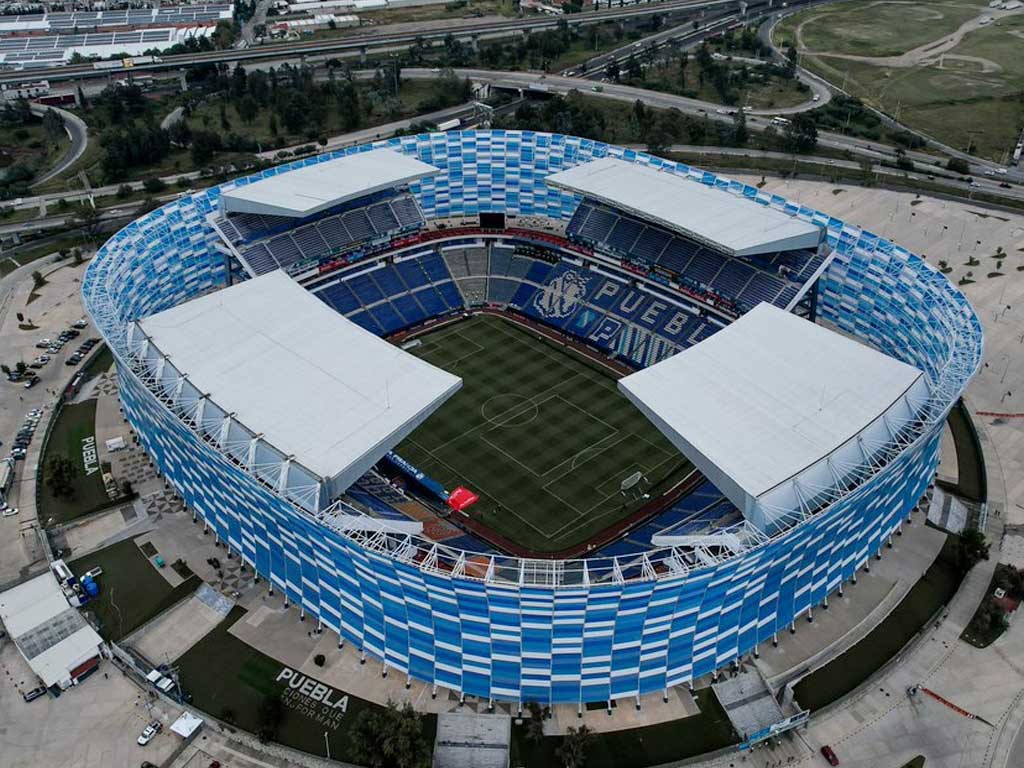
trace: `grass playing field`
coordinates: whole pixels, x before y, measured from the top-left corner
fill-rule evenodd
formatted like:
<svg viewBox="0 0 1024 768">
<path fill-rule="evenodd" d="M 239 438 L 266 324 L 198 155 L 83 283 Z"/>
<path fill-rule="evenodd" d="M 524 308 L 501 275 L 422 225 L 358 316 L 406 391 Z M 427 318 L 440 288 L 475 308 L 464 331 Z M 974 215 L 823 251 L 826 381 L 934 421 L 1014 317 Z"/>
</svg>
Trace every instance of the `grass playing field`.
<svg viewBox="0 0 1024 768">
<path fill-rule="evenodd" d="M 461 483 L 481 495 L 469 514 L 512 541 L 537 552 L 553 552 L 579 543 L 636 510 L 644 501 L 638 498 L 625 499 L 620 491 L 621 481 L 641 470 L 651 485 L 643 488 L 655 496 L 685 476 L 692 467 L 655 428 L 617 389 L 613 372 L 510 321 L 492 316 L 479 316 L 421 337 L 423 343 L 411 352 L 463 379 L 463 388 L 395 450 L 450 490 Z"/>
</svg>

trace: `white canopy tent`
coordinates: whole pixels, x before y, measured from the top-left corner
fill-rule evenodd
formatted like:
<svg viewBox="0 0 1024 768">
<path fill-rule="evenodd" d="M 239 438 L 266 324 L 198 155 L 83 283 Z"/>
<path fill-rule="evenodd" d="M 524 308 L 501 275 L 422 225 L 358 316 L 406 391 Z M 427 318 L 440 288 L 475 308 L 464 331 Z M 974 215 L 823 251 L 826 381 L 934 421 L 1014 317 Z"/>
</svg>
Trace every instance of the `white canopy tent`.
<svg viewBox="0 0 1024 768">
<path fill-rule="evenodd" d="M 245 213 L 304 218 L 348 201 L 438 174 L 439 169 L 406 155 L 387 149 L 376 149 L 315 163 L 236 187 L 221 194 L 221 206 L 223 213 Z"/>
<path fill-rule="evenodd" d="M 195 427 L 212 437 L 220 447 L 309 510 L 319 510 L 325 502 L 341 493 L 461 387 L 461 379 L 433 366 L 373 335 L 327 306 L 279 270 L 202 297 L 141 320 L 130 329 L 129 345 L 160 390 L 172 397 Z"/>
<path fill-rule="evenodd" d="M 727 327 L 687 350 L 619 381 L 619 388 L 761 531 L 768 531 L 784 510 L 796 509 L 867 459 L 920 411 L 929 396 L 926 379 L 919 370 L 852 340 L 764 302 Z"/>
<path fill-rule="evenodd" d="M 711 189 L 689 178 L 653 168 L 612 158 L 601 158 L 548 176 L 545 180 L 548 184 L 612 206 L 735 256 L 747 256 L 804 248 L 816 248 L 823 239 L 823 228 L 781 211 L 725 191 Z"/>
</svg>

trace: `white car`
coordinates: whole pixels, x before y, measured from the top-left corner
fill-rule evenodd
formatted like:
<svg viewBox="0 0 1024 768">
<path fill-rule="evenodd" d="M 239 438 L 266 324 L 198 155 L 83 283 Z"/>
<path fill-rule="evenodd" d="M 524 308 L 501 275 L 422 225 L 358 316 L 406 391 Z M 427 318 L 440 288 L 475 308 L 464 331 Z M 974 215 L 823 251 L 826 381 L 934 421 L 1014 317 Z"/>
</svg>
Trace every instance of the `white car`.
<svg viewBox="0 0 1024 768">
<path fill-rule="evenodd" d="M 152 741 L 155 736 L 162 730 L 162 726 L 158 721 L 154 721 L 147 725 L 146 727 L 137 739 L 137 743 L 141 746 L 145 746 Z"/>
<path fill-rule="evenodd" d="M 0 509 L 0 516 L 5 517 L 9 517 L 16 516 L 20 510 L 16 507 L 13 507 L 5 504 Z"/>
</svg>

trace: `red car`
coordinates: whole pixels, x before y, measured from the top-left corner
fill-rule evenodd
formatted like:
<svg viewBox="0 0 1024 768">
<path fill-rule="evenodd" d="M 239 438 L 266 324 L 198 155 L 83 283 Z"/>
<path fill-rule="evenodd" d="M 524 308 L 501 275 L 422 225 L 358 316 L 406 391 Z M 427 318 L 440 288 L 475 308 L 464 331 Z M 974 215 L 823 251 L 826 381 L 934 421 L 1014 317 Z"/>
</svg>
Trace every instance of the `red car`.
<svg viewBox="0 0 1024 768">
<path fill-rule="evenodd" d="M 839 760 L 832 748 L 827 745 L 821 747 L 821 753 L 830 766 L 839 766 L 840 764 Z"/>
</svg>

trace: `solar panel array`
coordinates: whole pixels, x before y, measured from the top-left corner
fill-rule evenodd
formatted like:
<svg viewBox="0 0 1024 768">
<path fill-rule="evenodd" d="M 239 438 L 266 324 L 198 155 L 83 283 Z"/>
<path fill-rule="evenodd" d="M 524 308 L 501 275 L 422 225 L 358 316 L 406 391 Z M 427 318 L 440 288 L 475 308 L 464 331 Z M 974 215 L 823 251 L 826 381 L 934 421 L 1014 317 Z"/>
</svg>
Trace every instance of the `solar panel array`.
<svg viewBox="0 0 1024 768">
<path fill-rule="evenodd" d="M 59 63 L 65 59 L 70 48 L 87 55 L 90 48 L 103 48 L 107 50 L 123 45 L 126 53 L 137 54 L 148 48 L 165 49 L 177 43 L 182 30 L 170 28 L 111 33 L 67 34 L 47 36 L 19 37 L 0 37 L 0 55 L 5 65 L 20 64 L 24 66 L 41 66 Z"/>
<path fill-rule="evenodd" d="M 194 24 L 212 24 L 222 18 L 229 18 L 233 10 L 233 4 L 210 4 L 206 5 L 183 6 L 154 9 L 138 9 L 61 12 L 4 17 L 0 17 L 0 27 L 44 23 L 51 30 L 55 31 L 122 26 L 178 26 Z"/>
</svg>

